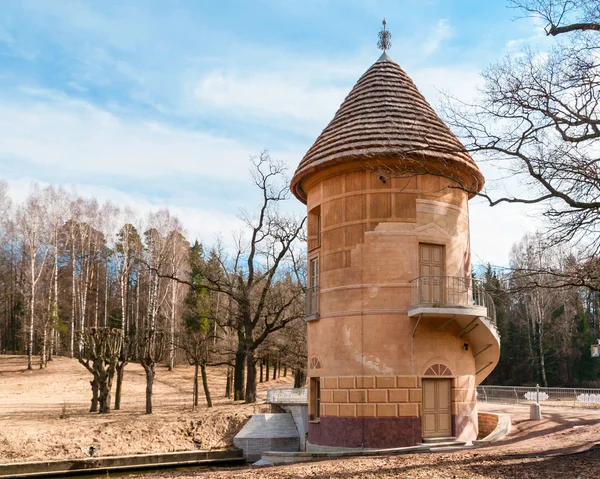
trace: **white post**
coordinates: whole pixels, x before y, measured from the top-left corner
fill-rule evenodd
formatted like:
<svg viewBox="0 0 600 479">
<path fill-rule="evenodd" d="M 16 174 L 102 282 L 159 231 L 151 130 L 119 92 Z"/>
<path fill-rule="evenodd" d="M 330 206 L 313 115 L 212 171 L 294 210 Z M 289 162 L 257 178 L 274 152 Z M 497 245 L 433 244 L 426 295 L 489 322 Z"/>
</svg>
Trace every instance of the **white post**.
<svg viewBox="0 0 600 479">
<path fill-rule="evenodd" d="M 539 384 L 536 384 L 536 403 L 530 405 L 530 420 L 541 420 L 541 410 L 539 402 L 539 398 L 540 388 Z"/>
</svg>

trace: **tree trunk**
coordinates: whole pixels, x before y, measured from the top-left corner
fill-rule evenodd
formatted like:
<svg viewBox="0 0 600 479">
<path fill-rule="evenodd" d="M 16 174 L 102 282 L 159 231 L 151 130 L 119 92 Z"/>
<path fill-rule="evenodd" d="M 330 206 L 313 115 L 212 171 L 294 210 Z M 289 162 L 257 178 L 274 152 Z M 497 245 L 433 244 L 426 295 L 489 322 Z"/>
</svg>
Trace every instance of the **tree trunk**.
<svg viewBox="0 0 600 479">
<path fill-rule="evenodd" d="M 244 378 L 245 374 L 246 359 L 246 355 L 242 348 L 243 348 L 243 345 L 238 345 L 238 350 L 235 355 L 234 378 L 234 400 L 244 400 L 245 396 Z"/>
<path fill-rule="evenodd" d="M 268 355 L 265 359 L 265 369 L 266 374 L 265 378 L 265 382 L 269 382 L 270 378 L 270 364 L 269 357 Z"/>
<path fill-rule="evenodd" d="M 53 276 L 54 294 L 54 300 L 53 307 L 55 308 L 53 312 L 53 322 L 57 319 L 58 313 L 58 246 L 55 246 L 55 251 L 54 272 Z M 50 348 L 48 358 L 49 362 L 53 360 L 53 354 L 56 346 L 58 355 L 58 350 L 57 346 L 59 343 L 60 339 L 58 331 L 55 326 L 58 326 L 54 324 L 52 326 L 51 333 Z M 59 244 L 58 243 L 58 234 L 55 229 L 55 245 Z"/>
<path fill-rule="evenodd" d="M 98 272 L 96 271 L 97 267 L 97 262 L 94 265 L 94 272 L 92 273 L 92 277 L 95 283 L 95 293 L 94 316 L 94 327 L 98 328 L 99 306 L 99 281 Z"/>
<path fill-rule="evenodd" d="M 169 359 L 168 370 L 173 371 L 175 359 L 175 333 L 176 311 L 176 281 L 172 281 L 171 284 L 172 288 L 171 295 L 171 306 L 170 329 L 170 338 L 169 355 Z M 175 277 L 177 273 L 176 268 L 173 268 L 173 277 Z"/>
<path fill-rule="evenodd" d="M 42 342 L 42 347 L 40 353 L 40 363 L 39 368 L 42 369 L 46 366 L 47 362 L 46 357 L 47 359 L 47 349 L 48 333 L 48 329 L 46 324 L 43 325 Z"/>
<path fill-rule="evenodd" d="M 136 297 L 135 318 L 135 331 L 139 331 L 139 325 L 140 303 L 140 278 L 141 276 L 139 272 L 141 270 L 137 269 L 138 273 L 136 279 Z"/>
<path fill-rule="evenodd" d="M 72 292 L 71 313 L 70 336 L 70 345 L 69 354 L 70 358 L 74 358 L 74 349 L 75 327 L 76 322 L 75 317 L 76 291 L 76 281 L 75 258 L 75 245 L 74 236 L 72 236 L 71 264 L 72 272 Z"/>
<path fill-rule="evenodd" d="M 284 369 L 283 376 L 286 377 L 287 375 L 287 365 L 284 364 Z"/>
<path fill-rule="evenodd" d="M 201 364 L 201 370 L 203 387 L 207 403 L 207 405 L 210 409 L 212 406 L 212 402 L 210 392 L 208 386 L 207 376 L 206 371 L 206 366 L 205 364 Z"/>
<path fill-rule="evenodd" d="M 199 382 L 198 380 L 199 366 L 197 362 L 194 365 L 194 374 L 193 395 L 193 407 L 194 411 L 197 408 L 198 404 Z"/>
<path fill-rule="evenodd" d="M 110 374 L 108 370 L 106 370 L 99 379 L 99 414 L 106 414 L 110 412 L 110 400 L 111 398 L 110 391 L 112 384 L 112 379 L 110 378 Z"/>
<path fill-rule="evenodd" d="M 125 366 L 129 363 L 126 361 L 119 361 L 116 366 L 116 374 L 117 372 L 116 385 L 115 399 L 114 410 L 120 410 L 121 399 L 122 391 L 122 386 L 124 374 Z"/>
<path fill-rule="evenodd" d="M 30 318 L 28 344 L 28 370 L 32 370 L 33 341 L 34 331 L 35 304 L 35 256 L 32 256 L 30 268 L 31 268 L 31 291 L 30 314 Z"/>
<path fill-rule="evenodd" d="M 143 364 L 146 374 L 146 383 L 147 381 L 146 390 L 146 414 L 152 414 L 152 394 L 153 384 L 155 373 L 155 367 L 154 363 L 150 364 Z"/>
<path fill-rule="evenodd" d="M 53 361 L 54 349 L 57 342 L 57 330 L 53 328 L 52 328 L 50 332 L 50 341 L 47 359 L 48 361 L 49 362 Z"/>
<path fill-rule="evenodd" d="M 103 327 L 109 327 L 108 320 L 108 301 L 109 279 L 109 273 L 108 260 L 107 258 L 106 263 L 105 289 L 104 306 L 104 317 L 103 315 L 104 323 Z M 122 325 L 122 329 L 126 326 Z"/>
<path fill-rule="evenodd" d="M 92 395 L 91 404 L 89 412 L 93 412 L 94 413 L 98 411 L 99 395 L 99 384 L 97 376 L 94 373 L 94 379 L 90 382 L 92 389 Z"/>
<path fill-rule="evenodd" d="M 545 364 L 545 357 L 543 339 L 543 326 L 541 323 L 537 326 L 539 327 L 538 340 L 539 353 L 540 371 L 544 387 L 548 387 L 547 377 L 546 373 Z"/>
<path fill-rule="evenodd" d="M 231 397 L 232 389 L 232 379 L 233 375 L 232 372 L 232 368 L 231 366 L 227 366 L 227 371 L 226 384 L 225 395 L 226 399 Z"/>
<path fill-rule="evenodd" d="M 275 381 L 277 378 L 277 360 L 274 360 L 272 365 L 273 369 L 273 374 L 272 379 Z"/>
<path fill-rule="evenodd" d="M 294 388 L 301 388 L 305 386 L 306 380 L 306 372 L 304 368 L 296 368 L 295 370 L 294 377 L 295 375 L 294 382 Z"/>
<path fill-rule="evenodd" d="M 261 359 L 260 362 L 260 375 L 259 382 L 262 383 L 263 383 L 263 367 L 264 359 Z"/>
<path fill-rule="evenodd" d="M 257 384 L 256 379 L 256 359 L 254 355 L 254 351 L 247 353 L 246 363 L 247 361 L 247 376 L 245 396 L 245 403 L 252 403 L 256 402 L 256 388 Z"/>
</svg>

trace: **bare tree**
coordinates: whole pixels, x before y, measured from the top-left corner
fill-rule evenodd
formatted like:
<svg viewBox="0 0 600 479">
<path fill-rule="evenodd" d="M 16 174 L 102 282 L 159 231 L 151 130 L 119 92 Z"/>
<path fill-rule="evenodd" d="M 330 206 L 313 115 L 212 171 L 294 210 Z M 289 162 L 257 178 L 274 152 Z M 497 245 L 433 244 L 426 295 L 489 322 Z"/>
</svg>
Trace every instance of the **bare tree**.
<svg viewBox="0 0 600 479">
<path fill-rule="evenodd" d="M 544 271 L 553 288 L 579 284 L 595 288 L 600 275 L 594 258 L 600 251 L 600 174 L 597 166 L 600 159 L 600 65 L 597 56 L 600 45 L 600 0 L 510 0 L 510 4 L 518 13 L 545 21 L 547 35 L 556 37 L 554 45 L 546 51 L 534 51 L 527 47 L 518 55 L 511 55 L 493 64 L 482 73 L 484 84 L 474 102 L 466 103 L 448 96 L 442 108 L 443 117 L 463 141 L 464 146 L 442 148 L 431 138 L 423 137 L 419 150 L 406 151 L 397 165 L 384 164 L 375 160 L 369 167 L 383 176 L 406 177 L 429 175 L 445 178 L 443 188 L 465 190 L 469 195 L 482 197 L 492 206 L 504 203 L 539 205 L 547 221 L 548 244 L 567 243 L 576 248 L 580 256 L 574 270 Z M 422 157 L 429 151 L 445 153 L 471 153 L 477 161 L 489 162 L 513 179 L 502 184 L 507 194 L 497 194 L 488 188 L 481 191 L 468 175 L 460 174 L 447 160 L 431 161 Z"/>
<path fill-rule="evenodd" d="M 447 119 L 463 140 L 468 151 L 497 165 L 503 165 L 512 174 L 523 179 L 526 189 L 513 195 L 496 198 L 485 192 L 481 194 L 493 205 L 504 203 L 544 204 L 552 242 L 573 242 L 590 256 L 597 254 L 600 247 L 600 177 L 597 166 L 600 142 L 600 119 L 598 112 L 600 97 L 600 67 L 596 54 L 600 45 L 600 2 L 596 0 L 513 0 L 510 4 L 526 15 L 539 18 L 547 23 L 546 34 L 561 37 L 549 51 L 539 53 L 526 48 L 522 54 L 506 58 L 494 64 L 483 73 L 485 84 L 477 101 L 472 104 L 454 102 L 444 110 Z"/>
<path fill-rule="evenodd" d="M 565 306 L 569 290 L 565 287 L 555 290 L 539 287 L 532 288 L 529 284 L 534 271 L 539 282 L 543 284 L 549 281 L 540 271 L 553 269 L 559 270 L 564 268 L 561 260 L 564 256 L 558 247 L 549 248 L 539 233 L 525 236 L 522 241 L 513 247 L 511 254 L 511 265 L 513 269 L 510 282 L 513 290 L 513 300 L 518 302 L 522 307 L 517 309 L 516 313 L 526 325 L 530 357 L 538 370 L 540 379 L 544 386 L 548 387 L 547 362 L 547 336 L 558 329 L 553 323 L 554 313 Z M 523 275 L 519 271 L 528 271 Z"/>
<path fill-rule="evenodd" d="M 176 230 L 172 230 L 167 236 L 168 252 L 168 267 L 173 277 L 184 277 L 186 273 L 184 267 L 187 262 L 189 249 L 189 244 L 180 231 Z M 168 285 L 170 290 L 170 297 L 167 305 L 169 312 L 169 320 L 170 342 L 168 368 L 171 372 L 175 364 L 176 342 L 176 334 L 178 313 L 178 309 L 183 298 L 184 289 L 181 283 L 175 280 L 171 280 Z"/>
<path fill-rule="evenodd" d="M 227 255 L 222 247 L 217 246 L 212 252 L 213 261 L 218 267 L 210 266 L 212 262 L 207 262 L 202 284 L 198 284 L 164 273 L 156 265 L 148 264 L 149 269 L 159 276 L 179 281 L 193 287 L 223 294 L 227 299 L 228 314 L 224 315 L 225 322 L 220 325 L 224 331 L 233 330 L 237 336 L 234 365 L 234 399 L 251 403 L 256 401 L 256 372 L 257 360 L 256 351 L 271 334 L 284 328 L 287 324 L 304 317 L 303 301 L 304 295 L 303 285 L 295 246 L 304 239 L 305 219 L 281 213 L 278 208 L 279 204 L 289 198 L 289 190 L 283 162 L 272 159 L 266 150 L 257 157 L 252 157 L 252 177 L 261 197 L 258 213 L 255 217 L 246 213 L 242 214 L 248 236 L 241 233 L 235 237 L 236 248 L 233 256 Z M 281 278 L 289 278 L 284 288 Z"/>
<path fill-rule="evenodd" d="M 87 328 L 78 334 L 82 347 L 79 351 L 77 356 L 79 361 L 93 376 L 91 383 L 92 389 L 92 399 L 90 412 L 96 412 L 99 404 L 99 413 L 104 414 L 110 412 L 110 406 L 112 383 L 116 367 L 117 360 L 121 351 L 121 346 L 122 340 L 120 331 L 116 329 L 106 328 Z"/>
<path fill-rule="evenodd" d="M 133 336 L 136 332 L 136 328 L 131 325 L 129 314 L 130 294 L 132 273 L 136 262 L 140 257 L 142 249 L 141 241 L 138 233 L 136 229 L 131 223 L 127 222 L 121 229 L 117 235 L 117 241 L 113 248 L 113 254 L 116 264 L 120 300 L 121 318 L 122 350 L 116 366 L 117 374 L 117 381 L 115 395 L 115 410 L 120 409 L 122 386 L 124 376 L 125 368 L 133 356 L 135 349 L 133 345 L 135 341 Z M 130 219 L 131 214 L 126 212 L 127 219 Z M 137 282 L 141 281 L 139 277 L 135 281 Z"/>
<path fill-rule="evenodd" d="M 180 348 L 184 353 L 189 364 L 194 367 L 193 396 L 193 408 L 198 407 L 199 399 L 199 380 L 198 376 L 200 370 L 204 393 L 208 408 L 212 407 L 212 401 L 209 388 L 206 369 L 210 359 L 212 341 L 213 337 L 210 331 L 206 331 L 201 324 L 194 323 L 193 325 L 189 324 L 184 331 L 179 334 L 176 346 Z"/>
<path fill-rule="evenodd" d="M 217 271 L 206 271 L 205 278 L 209 289 L 226 294 L 231 300 L 231 315 L 238 339 L 235 361 L 234 382 L 234 399 L 243 399 L 249 403 L 256 401 L 256 372 L 257 358 L 255 352 L 271 334 L 285 327 L 288 323 L 304 317 L 304 310 L 298 311 L 297 304 L 303 302 L 303 291 L 293 247 L 303 238 L 305 220 L 281 214 L 277 205 L 289 197 L 288 183 L 284 176 L 285 168 L 282 162 L 273 160 L 264 150 L 259 157 L 252 158 L 253 167 L 252 174 L 254 182 L 261 195 L 261 202 L 257 218 L 247 214 L 243 216 L 249 235 L 248 240 L 242 235 L 237 238 L 236 254 L 231 262 L 220 251 L 215 255 L 222 267 Z M 290 279 L 285 288 L 279 279 L 287 275 Z M 246 382 L 244 386 L 244 364 L 246 368 Z"/>
<path fill-rule="evenodd" d="M 58 283 L 60 255 L 60 245 L 61 227 L 65 223 L 67 214 L 69 197 L 63 189 L 50 186 L 44 189 L 44 200 L 47 206 L 47 218 L 49 225 L 50 234 L 49 241 L 52 251 L 53 261 L 53 267 L 49 284 L 49 295 L 47 321 L 47 325 L 43 327 L 42 338 L 41 365 L 45 366 L 47 360 L 51 360 L 58 334 L 62 327 L 62 323 L 59 316 L 58 300 L 59 296 Z M 48 334 L 50 337 L 50 343 L 48 347 Z"/>
<path fill-rule="evenodd" d="M 36 296 L 38 283 L 44 270 L 44 266 L 49 253 L 47 248 L 48 234 L 46 219 L 47 212 L 39 188 L 34 188 L 23 205 L 18 209 L 16 222 L 19 234 L 21 238 L 23 251 L 28 263 L 28 282 L 29 316 L 27 347 L 28 355 L 28 369 L 32 369 L 32 360 L 34 340 L 34 329 L 36 318 Z"/>
<path fill-rule="evenodd" d="M 147 322 L 143 331 L 137 335 L 136 340 L 137 351 L 136 355 L 139 359 L 141 364 L 144 369 L 146 377 L 146 414 L 153 414 L 152 400 L 153 386 L 155 375 L 156 364 L 163 360 L 166 350 L 168 336 L 162 331 L 153 330 Z"/>
</svg>

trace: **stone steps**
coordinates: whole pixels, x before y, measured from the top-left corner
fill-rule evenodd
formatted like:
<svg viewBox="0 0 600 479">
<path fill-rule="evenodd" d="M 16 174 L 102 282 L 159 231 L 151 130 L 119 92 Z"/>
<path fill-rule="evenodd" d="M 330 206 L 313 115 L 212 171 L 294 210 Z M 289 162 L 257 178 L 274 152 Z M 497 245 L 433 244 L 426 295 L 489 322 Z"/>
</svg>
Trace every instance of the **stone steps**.
<svg viewBox="0 0 600 479">
<path fill-rule="evenodd" d="M 459 441 L 454 437 L 439 437 L 437 438 L 423 438 L 421 445 L 429 447 L 431 451 L 440 451 L 442 450 L 446 451 L 455 450 L 467 447 L 465 441 Z"/>
<path fill-rule="evenodd" d="M 423 444 L 432 444 L 439 443 L 456 441 L 456 437 L 451 436 L 453 437 L 443 437 L 427 438 L 423 438 L 422 441 Z"/>
<path fill-rule="evenodd" d="M 235 446 L 243 450 L 245 456 L 248 461 L 254 461 L 259 460 L 263 451 L 281 451 L 296 452 L 300 450 L 300 439 L 296 425 L 291 414 L 287 413 L 279 414 L 254 414 L 235 437 L 233 441 Z"/>
</svg>

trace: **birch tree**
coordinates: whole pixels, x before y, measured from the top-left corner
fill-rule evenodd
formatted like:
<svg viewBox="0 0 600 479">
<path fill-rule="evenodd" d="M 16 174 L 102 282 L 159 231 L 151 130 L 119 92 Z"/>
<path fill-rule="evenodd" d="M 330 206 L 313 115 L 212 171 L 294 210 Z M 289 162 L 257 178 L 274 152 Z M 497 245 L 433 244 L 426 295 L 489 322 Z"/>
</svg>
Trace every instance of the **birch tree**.
<svg viewBox="0 0 600 479">
<path fill-rule="evenodd" d="M 122 386 L 124 376 L 125 368 L 133 356 L 134 351 L 133 344 L 134 340 L 133 336 L 138 329 L 130 325 L 130 293 L 131 289 L 132 277 L 135 271 L 135 264 L 141 256 L 142 246 L 139 235 L 135 227 L 130 223 L 126 223 L 121 229 L 117 236 L 117 241 L 114 247 L 114 255 L 116 266 L 120 300 L 121 318 L 122 349 L 116 366 L 117 374 L 117 379 L 115 397 L 115 410 L 120 409 Z M 131 218 L 131 213 L 126 211 L 127 220 Z M 139 275 L 135 281 L 140 282 Z"/>
<path fill-rule="evenodd" d="M 47 221 L 47 210 L 39 188 L 34 188 L 23 205 L 18 208 L 16 215 L 17 231 L 21 241 L 24 258 L 27 263 L 27 276 L 29 311 L 27 341 L 28 369 L 32 370 L 32 362 L 34 339 L 34 329 L 36 318 L 36 296 L 38 283 L 44 270 L 44 266 L 49 254 L 48 242 L 49 238 L 49 231 Z"/>
</svg>

